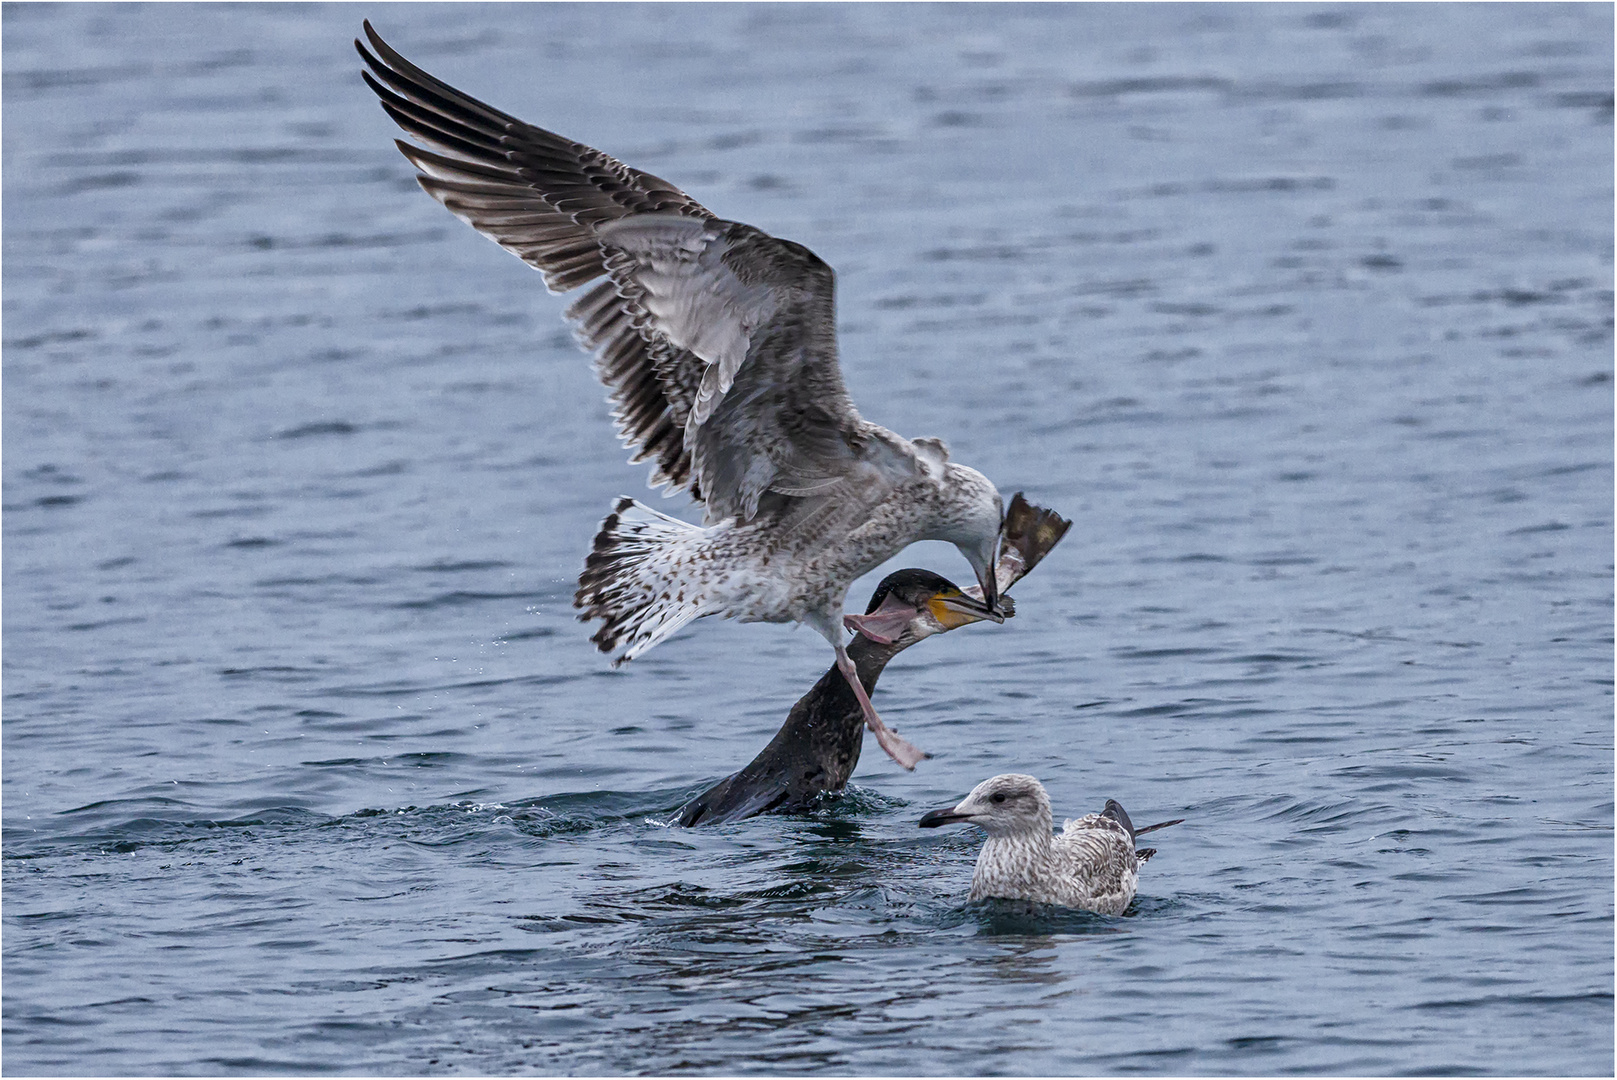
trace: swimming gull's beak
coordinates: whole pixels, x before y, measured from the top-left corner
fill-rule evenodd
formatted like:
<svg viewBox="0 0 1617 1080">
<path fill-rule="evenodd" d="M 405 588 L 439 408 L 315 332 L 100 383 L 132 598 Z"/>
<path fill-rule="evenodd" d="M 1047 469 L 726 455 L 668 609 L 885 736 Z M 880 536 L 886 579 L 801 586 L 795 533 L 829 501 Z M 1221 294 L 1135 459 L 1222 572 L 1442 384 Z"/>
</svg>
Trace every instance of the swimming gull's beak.
<svg viewBox="0 0 1617 1080">
<path fill-rule="evenodd" d="M 932 828 L 971 820 L 971 815 L 956 813 L 956 806 L 952 806 L 927 812 L 920 820 L 918 824 L 919 828 Z"/>
</svg>

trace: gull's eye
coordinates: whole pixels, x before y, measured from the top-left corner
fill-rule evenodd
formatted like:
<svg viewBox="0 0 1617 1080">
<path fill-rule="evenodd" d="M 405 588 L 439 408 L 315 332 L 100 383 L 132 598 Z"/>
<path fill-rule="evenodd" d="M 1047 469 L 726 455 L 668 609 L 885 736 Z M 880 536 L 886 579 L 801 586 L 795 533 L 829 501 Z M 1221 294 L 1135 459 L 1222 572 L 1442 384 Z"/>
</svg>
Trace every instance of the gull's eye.
<svg viewBox="0 0 1617 1080">
<path fill-rule="evenodd" d="M 1002 793 L 996 793 L 991 797 L 991 801 L 996 804 L 1001 804 L 1005 802 L 1005 795 Z"/>
</svg>

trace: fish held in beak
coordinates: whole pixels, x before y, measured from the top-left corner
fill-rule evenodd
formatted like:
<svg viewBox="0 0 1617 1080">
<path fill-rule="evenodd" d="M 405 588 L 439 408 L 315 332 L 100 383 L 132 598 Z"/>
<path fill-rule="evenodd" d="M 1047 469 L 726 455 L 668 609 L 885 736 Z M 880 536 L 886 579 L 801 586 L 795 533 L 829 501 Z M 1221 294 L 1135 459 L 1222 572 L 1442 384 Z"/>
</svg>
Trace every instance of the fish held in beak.
<svg viewBox="0 0 1617 1080">
<path fill-rule="evenodd" d="M 981 621 L 1002 622 L 1015 611 L 1008 603 L 1006 609 L 994 610 L 983 601 L 951 585 L 918 599 L 903 599 L 897 591 L 888 594 L 876 608 L 865 614 L 844 615 L 844 627 L 880 644 L 894 644 L 909 631 L 920 637 Z M 928 614 L 937 626 L 925 625 L 924 618 Z"/>
<path fill-rule="evenodd" d="M 896 594 L 889 594 L 875 610 L 863 615 L 851 614 L 844 616 L 844 628 L 860 634 L 879 644 L 891 644 L 898 640 L 917 613 L 915 607 L 899 598 Z"/>
</svg>

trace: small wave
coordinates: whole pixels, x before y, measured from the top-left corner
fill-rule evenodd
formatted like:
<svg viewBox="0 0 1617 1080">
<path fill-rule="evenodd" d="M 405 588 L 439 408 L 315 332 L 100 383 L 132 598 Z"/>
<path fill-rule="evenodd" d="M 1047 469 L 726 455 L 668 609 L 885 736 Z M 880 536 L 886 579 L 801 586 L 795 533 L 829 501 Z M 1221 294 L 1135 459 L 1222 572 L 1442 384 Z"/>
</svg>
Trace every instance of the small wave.
<svg viewBox="0 0 1617 1080">
<path fill-rule="evenodd" d="M 333 820 L 329 816 L 301 807 L 281 804 L 269 805 L 232 817 L 201 809 L 196 803 L 176 798 L 146 797 L 133 799 L 105 800 L 61 812 L 55 817 L 72 819 L 75 827 L 64 829 L 41 829 L 27 833 L 8 827 L 6 857 L 35 857 L 61 850 L 92 849 L 128 853 L 147 847 L 173 847 L 220 835 L 222 831 L 268 828 L 278 832 L 298 831 Z"/>
<path fill-rule="evenodd" d="M 1424 1010 L 1470 1009 L 1484 1006 L 1501 1005 L 1534 1005 L 1554 1008 L 1577 1004 L 1603 1005 L 1609 1010 L 1615 995 L 1610 991 L 1592 991 L 1584 994 L 1551 995 L 1522 994 L 1502 995 L 1492 995 L 1463 999 L 1445 999 L 1416 1003 L 1409 1007 Z"/>
<path fill-rule="evenodd" d="M 553 593 L 522 590 L 506 592 L 484 592 L 464 590 L 454 590 L 423 599 L 399 601 L 386 606 L 393 608 L 411 610 L 428 610 L 458 607 L 494 601 L 520 601 L 539 602 L 553 598 Z"/>
<path fill-rule="evenodd" d="M 357 433 L 360 429 L 360 425 L 341 420 L 311 422 L 282 430 L 276 433 L 274 438 L 282 440 L 291 440 L 338 435 L 345 436 Z"/>
<path fill-rule="evenodd" d="M 1125 930 L 1130 915 L 1114 916 L 1027 901 L 993 898 L 968 904 L 963 908 L 961 922 L 975 926 L 980 934 L 996 937 L 1114 934 Z"/>
<path fill-rule="evenodd" d="M 409 568 L 424 573 L 451 573 L 477 571 L 508 568 L 511 564 L 502 560 L 460 560 L 443 559 Z"/>
</svg>

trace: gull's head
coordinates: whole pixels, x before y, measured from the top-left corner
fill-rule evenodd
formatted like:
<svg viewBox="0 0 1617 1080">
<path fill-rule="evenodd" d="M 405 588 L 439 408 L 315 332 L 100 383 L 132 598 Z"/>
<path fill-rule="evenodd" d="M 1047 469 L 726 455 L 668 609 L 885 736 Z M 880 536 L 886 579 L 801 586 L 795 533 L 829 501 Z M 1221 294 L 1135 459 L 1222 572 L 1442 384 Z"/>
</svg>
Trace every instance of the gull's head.
<svg viewBox="0 0 1617 1080">
<path fill-rule="evenodd" d="M 939 529 L 931 538 L 952 542 L 970 563 L 990 609 L 998 610 L 999 592 L 995 572 L 1004 520 L 1004 502 L 995 485 L 977 470 L 950 462 L 944 466 L 944 487 L 946 499 Z"/>
<path fill-rule="evenodd" d="M 1052 816 L 1050 801 L 1042 784 L 1034 777 L 1024 774 L 1000 774 L 977 785 L 968 796 L 952 807 L 932 811 L 920 818 L 919 827 L 927 828 L 960 822 L 981 826 L 991 837 L 1027 835 L 1050 835 Z"/>
<path fill-rule="evenodd" d="M 886 576 L 874 592 L 864 615 L 849 615 L 844 618 L 845 627 L 881 644 L 896 644 L 903 648 L 927 637 L 978 621 L 988 620 L 1001 621 L 1014 611 L 1006 597 L 1007 610 L 997 614 L 982 601 L 968 595 L 947 579 L 923 569 L 905 569 Z"/>
</svg>

